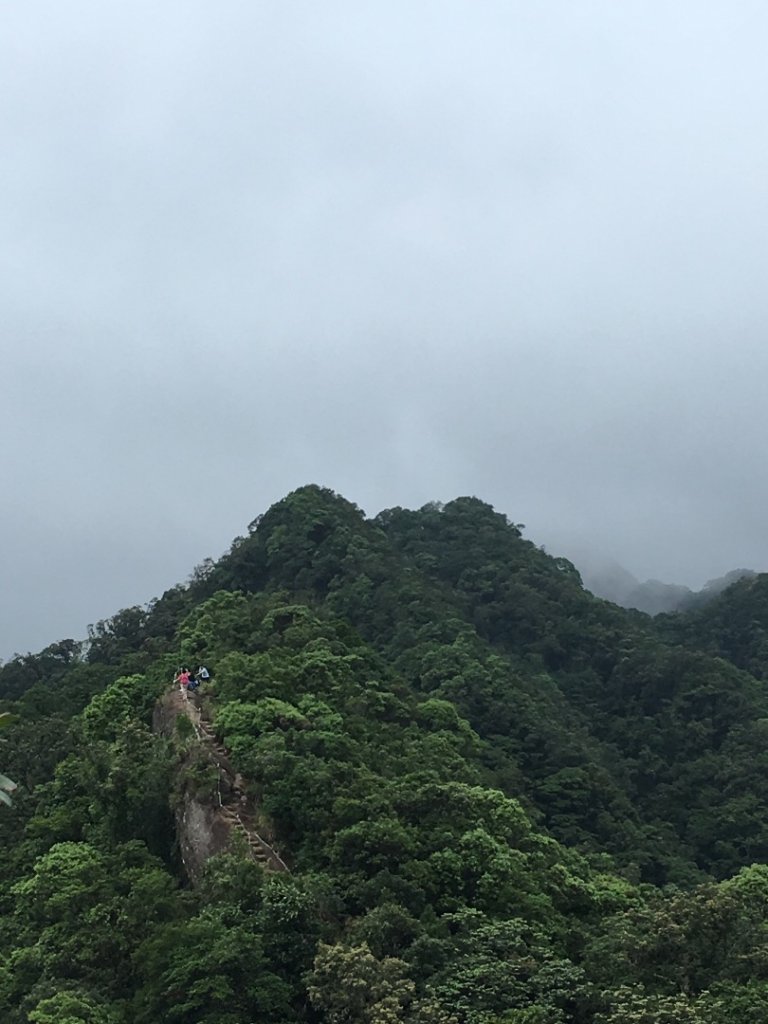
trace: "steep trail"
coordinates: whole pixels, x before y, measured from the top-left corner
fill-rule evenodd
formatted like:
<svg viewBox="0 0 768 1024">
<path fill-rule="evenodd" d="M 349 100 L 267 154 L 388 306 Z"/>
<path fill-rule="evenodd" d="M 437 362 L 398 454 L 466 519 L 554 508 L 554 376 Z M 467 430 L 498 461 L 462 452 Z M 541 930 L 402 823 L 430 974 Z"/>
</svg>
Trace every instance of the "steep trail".
<svg viewBox="0 0 768 1024">
<path fill-rule="evenodd" d="M 192 724 L 197 740 L 204 749 L 217 772 L 216 798 L 217 802 L 216 812 L 232 833 L 240 836 L 250 857 L 267 871 L 290 873 L 289 868 L 279 854 L 258 831 L 251 806 L 245 790 L 245 780 L 232 767 L 229 753 L 215 734 L 210 720 L 205 716 L 197 698 L 193 698 L 174 687 L 174 692 L 168 695 L 167 701 L 170 711 L 176 715 L 185 715 Z"/>
</svg>

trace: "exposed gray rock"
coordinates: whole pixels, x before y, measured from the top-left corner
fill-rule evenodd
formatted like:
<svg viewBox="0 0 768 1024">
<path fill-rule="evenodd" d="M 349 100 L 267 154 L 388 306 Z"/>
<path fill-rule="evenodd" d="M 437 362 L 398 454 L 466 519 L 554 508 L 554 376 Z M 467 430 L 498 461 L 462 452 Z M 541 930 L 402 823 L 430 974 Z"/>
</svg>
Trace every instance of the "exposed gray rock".
<svg viewBox="0 0 768 1024">
<path fill-rule="evenodd" d="M 240 850 L 268 870 L 287 871 L 287 867 L 275 849 L 257 832 L 244 778 L 233 771 L 226 751 L 212 734 L 210 724 L 204 721 L 196 704 L 174 687 L 159 700 L 153 713 L 153 731 L 171 740 L 178 734 L 177 721 L 183 715 L 189 720 L 197 738 L 185 757 L 181 758 L 178 769 L 178 781 L 181 794 L 174 809 L 180 852 L 190 882 L 195 886 L 199 881 L 207 861 L 217 854 Z M 200 795 L 187 783 L 186 774 L 195 757 L 202 750 L 218 774 L 215 792 Z"/>
</svg>

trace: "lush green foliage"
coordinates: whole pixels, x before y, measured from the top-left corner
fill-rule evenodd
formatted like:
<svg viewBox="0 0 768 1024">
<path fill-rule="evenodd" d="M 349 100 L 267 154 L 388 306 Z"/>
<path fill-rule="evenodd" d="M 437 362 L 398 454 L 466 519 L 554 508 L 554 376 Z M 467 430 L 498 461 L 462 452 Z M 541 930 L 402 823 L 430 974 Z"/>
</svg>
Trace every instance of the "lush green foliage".
<svg viewBox="0 0 768 1024">
<path fill-rule="evenodd" d="M 86 645 L 65 641 L 0 668 L 0 696 L 17 717 L 4 745 L 3 766 L 21 788 L 0 819 L 6 873 L 0 927 L 5 954 L 0 970 L 0 1019 L 11 1024 L 246 1024 L 251 1021 L 350 1024 L 756 1024 L 768 1017 L 768 770 L 764 577 L 739 582 L 703 609 L 653 622 L 587 595 L 571 563 L 550 557 L 522 538 L 521 529 L 476 499 L 385 512 L 369 522 L 353 505 L 321 488 L 307 486 L 270 509 L 229 552 L 145 609 L 127 609 L 93 627 Z M 204 662 L 214 671 L 202 695 L 219 736 L 291 867 L 291 874 L 269 874 L 238 853 L 212 859 L 198 888 L 190 889 L 179 858 L 174 813 L 194 737 L 180 730 L 175 744 L 151 730 L 153 708 L 179 664 Z"/>
</svg>

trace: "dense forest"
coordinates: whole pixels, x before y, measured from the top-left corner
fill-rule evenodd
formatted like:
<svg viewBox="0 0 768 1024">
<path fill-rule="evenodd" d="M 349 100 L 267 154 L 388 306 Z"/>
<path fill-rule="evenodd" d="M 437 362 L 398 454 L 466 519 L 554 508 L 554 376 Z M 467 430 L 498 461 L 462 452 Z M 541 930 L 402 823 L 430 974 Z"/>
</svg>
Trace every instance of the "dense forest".
<svg viewBox="0 0 768 1024">
<path fill-rule="evenodd" d="M 575 1024 L 763 1024 L 768 1008 L 768 575 L 743 578 L 699 608 L 652 618 L 593 597 L 570 562 L 546 554 L 522 536 L 521 528 L 476 498 L 382 512 L 373 519 L 330 490 L 307 485 L 267 510 L 219 561 L 206 560 L 182 583 L 146 607 L 126 609 L 90 627 L 87 642 L 61 641 L 34 655 L 17 656 L 0 669 L 0 709 L 14 718 L 3 736 L 0 767 L 19 787 L 0 815 L 5 882 L 1 894 L 0 1019 L 7 1024 Z M 180 665 L 206 664 L 212 675 L 194 697 L 288 870 L 269 870 L 237 845 L 208 859 L 200 878 L 192 878 L 180 853 L 180 808 L 189 794 L 215 804 L 218 783 L 185 714 L 170 731 L 157 729 L 157 712 Z"/>
</svg>

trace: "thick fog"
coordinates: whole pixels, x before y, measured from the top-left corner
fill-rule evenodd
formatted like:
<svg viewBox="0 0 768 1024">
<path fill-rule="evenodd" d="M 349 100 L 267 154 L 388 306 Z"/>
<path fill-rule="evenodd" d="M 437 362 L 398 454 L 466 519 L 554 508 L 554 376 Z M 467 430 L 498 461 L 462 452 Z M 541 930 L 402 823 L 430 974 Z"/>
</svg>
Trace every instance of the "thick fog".
<svg viewBox="0 0 768 1024">
<path fill-rule="evenodd" d="M 474 493 L 527 526 L 527 535 L 556 553 L 592 546 L 636 575 L 695 586 L 736 566 L 766 568 L 765 477 L 768 184 L 768 8 L 757 2 L 614 0 L 365 2 L 142 0 L 5 4 L 0 35 L 0 287 L 1 657 L 85 633 L 87 623 L 162 593 L 208 555 L 219 555 L 254 516 L 303 482 L 327 484 L 371 512 Z"/>
</svg>

